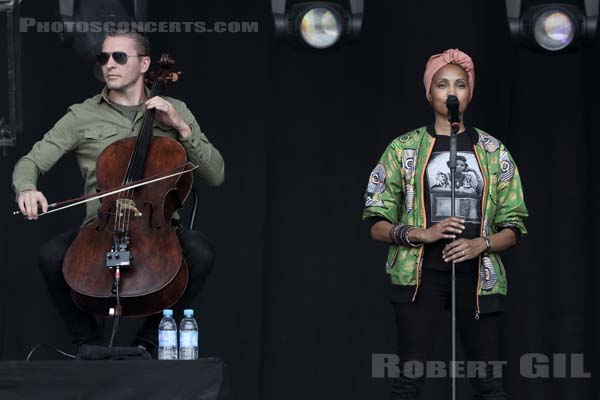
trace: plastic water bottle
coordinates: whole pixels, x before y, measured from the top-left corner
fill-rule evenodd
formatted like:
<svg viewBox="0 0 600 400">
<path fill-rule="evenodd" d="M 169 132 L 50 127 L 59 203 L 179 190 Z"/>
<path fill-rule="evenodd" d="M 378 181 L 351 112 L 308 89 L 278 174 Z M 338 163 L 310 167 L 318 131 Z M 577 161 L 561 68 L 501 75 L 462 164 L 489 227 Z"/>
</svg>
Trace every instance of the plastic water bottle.
<svg viewBox="0 0 600 400">
<path fill-rule="evenodd" d="M 191 308 L 184 310 L 184 317 L 180 323 L 179 334 L 179 352 L 181 360 L 194 360 L 198 358 L 198 326 L 196 321 L 194 318 L 194 312 Z"/>
<path fill-rule="evenodd" d="M 173 310 L 167 309 L 163 311 L 163 317 L 159 325 L 159 337 L 158 360 L 178 360 L 177 345 L 177 327 L 176 322 L 173 317 Z"/>
</svg>

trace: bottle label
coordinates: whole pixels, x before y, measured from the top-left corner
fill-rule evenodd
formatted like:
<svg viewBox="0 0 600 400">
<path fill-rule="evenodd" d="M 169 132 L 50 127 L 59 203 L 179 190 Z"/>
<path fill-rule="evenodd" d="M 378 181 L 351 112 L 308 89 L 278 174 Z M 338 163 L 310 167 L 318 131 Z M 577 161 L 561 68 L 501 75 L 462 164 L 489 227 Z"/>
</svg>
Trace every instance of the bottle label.
<svg viewBox="0 0 600 400">
<path fill-rule="evenodd" d="M 185 348 L 197 347 L 198 345 L 198 333 L 195 331 L 180 331 L 180 347 Z"/>
<path fill-rule="evenodd" d="M 177 345 L 177 336 L 176 331 L 159 331 L 159 347 L 176 347 Z"/>
</svg>

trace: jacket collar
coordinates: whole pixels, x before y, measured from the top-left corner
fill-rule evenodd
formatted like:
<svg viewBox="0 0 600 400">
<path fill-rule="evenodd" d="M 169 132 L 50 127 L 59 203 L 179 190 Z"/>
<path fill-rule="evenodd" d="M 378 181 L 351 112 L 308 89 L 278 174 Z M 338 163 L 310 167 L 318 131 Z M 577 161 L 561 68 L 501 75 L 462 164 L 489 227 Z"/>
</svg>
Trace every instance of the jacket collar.
<svg viewBox="0 0 600 400">
<path fill-rule="evenodd" d="M 100 94 L 97 99 L 98 104 L 104 101 L 109 104 L 111 104 L 111 102 L 108 96 L 109 89 L 105 86 Z M 147 99 L 149 99 L 150 93 L 150 89 L 144 85 L 144 89 L 145 93 Z"/>
<path fill-rule="evenodd" d="M 467 125 L 466 130 L 462 133 L 460 134 L 467 134 L 470 140 L 472 145 L 476 145 L 478 143 L 479 139 L 479 135 L 475 128 L 472 127 Z M 433 138 L 439 137 L 438 136 L 435 132 L 434 124 L 433 123 L 426 126 L 426 132 Z"/>
</svg>

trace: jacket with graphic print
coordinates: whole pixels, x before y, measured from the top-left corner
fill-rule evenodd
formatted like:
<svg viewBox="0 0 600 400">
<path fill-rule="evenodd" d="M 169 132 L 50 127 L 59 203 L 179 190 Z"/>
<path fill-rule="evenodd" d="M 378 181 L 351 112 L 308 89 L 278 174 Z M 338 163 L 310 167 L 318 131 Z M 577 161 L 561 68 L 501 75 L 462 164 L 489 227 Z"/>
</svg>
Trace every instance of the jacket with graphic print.
<svg viewBox="0 0 600 400">
<path fill-rule="evenodd" d="M 365 207 L 362 219 L 383 218 L 394 224 L 406 224 L 421 228 L 427 228 L 426 215 L 424 204 L 424 174 L 436 139 L 428 133 L 426 127 L 422 127 L 394 139 L 387 148 L 371 174 L 365 195 Z M 484 178 L 484 185 L 481 204 L 482 212 L 481 235 L 491 235 L 505 228 L 515 228 L 522 236 L 528 234 L 523 220 L 529 215 L 525 203 L 518 169 L 512 157 L 504 145 L 497 139 L 479 129 L 467 130 L 477 160 Z M 421 281 L 423 246 L 414 248 L 391 244 L 388 252 L 386 271 L 391 277 L 394 301 L 401 302 L 415 301 Z M 507 291 L 506 271 L 498 253 L 484 252 L 478 256 L 478 281 L 476 293 L 476 315 L 503 310 L 503 301 Z"/>
</svg>

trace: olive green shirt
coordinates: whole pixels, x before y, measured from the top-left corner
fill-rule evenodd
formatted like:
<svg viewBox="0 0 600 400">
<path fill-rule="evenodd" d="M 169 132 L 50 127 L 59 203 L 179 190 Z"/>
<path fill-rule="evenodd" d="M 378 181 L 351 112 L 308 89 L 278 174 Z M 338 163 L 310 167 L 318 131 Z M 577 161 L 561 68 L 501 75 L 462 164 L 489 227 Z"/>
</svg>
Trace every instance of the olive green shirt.
<svg viewBox="0 0 600 400">
<path fill-rule="evenodd" d="M 20 159 L 15 166 L 13 174 L 13 188 L 17 196 L 24 190 L 36 189 L 39 175 L 44 174 L 67 152 L 74 151 L 82 175 L 85 181 L 84 194 L 91 194 L 96 192 L 96 177 L 95 173 L 96 161 L 102 150 L 115 141 L 137 135 L 142 125 L 143 110 L 138 111 L 133 121 L 124 114 L 121 107 L 111 102 L 107 95 L 109 90 L 105 87 L 102 93 L 86 100 L 82 103 L 70 106 L 67 113 L 33 147 L 30 152 Z M 153 135 L 170 137 L 181 142 L 185 149 L 190 162 L 200 167 L 194 171 L 195 176 L 212 186 L 219 186 L 224 181 L 224 161 L 220 153 L 209 141 L 203 133 L 193 115 L 183 102 L 169 97 L 162 97 L 172 104 L 192 130 L 192 135 L 184 139 L 173 128 L 154 120 Z M 100 204 L 99 199 L 87 203 L 85 222 L 95 218 Z M 149 89 L 145 93 L 149 97 Z"/>
</svg>

